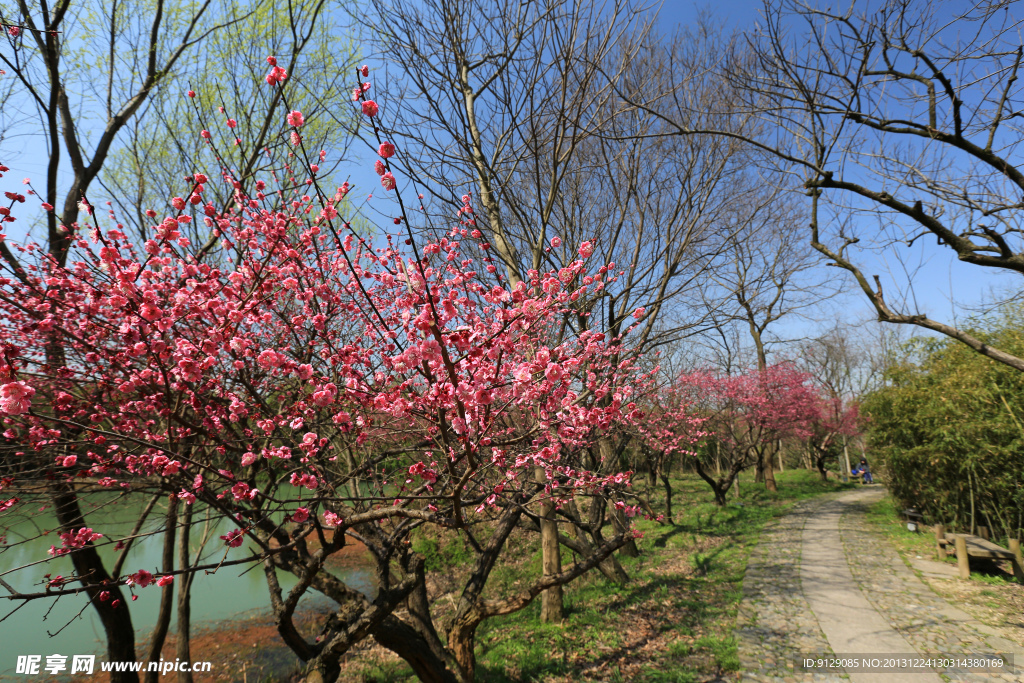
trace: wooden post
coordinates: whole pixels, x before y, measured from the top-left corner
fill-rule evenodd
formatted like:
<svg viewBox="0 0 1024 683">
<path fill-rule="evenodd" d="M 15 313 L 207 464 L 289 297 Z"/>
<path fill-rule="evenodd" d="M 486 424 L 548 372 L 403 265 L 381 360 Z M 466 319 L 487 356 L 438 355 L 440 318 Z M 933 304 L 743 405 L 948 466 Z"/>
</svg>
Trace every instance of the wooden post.
<svg viewBox="0 0 1024 683">
<path fill-rule="evenodd" d="M 843 439 L 843 453 L 845 465 L 845 469 L 841 481 L 846 482 L 849 480 L 851 473 L 851 468 L 848 451 L 847 440 L 846 436 L 844 434 Z"/>
<path fill-rule="evenodd" d="M 936 539 L 936 550 L 937 556 L 940 561 L 946 559 L 948 555 L 947 549 L 943 541 L 945 540 L 945 526 L 941 524 L 936 524 L 934 527 L 934 531 Z"/>
<path fill-rule="evenodd" d="M 955 543 L 960 579 L 970 579 L 969 561 L 965 536 L 961 534 L 955 537 Z"/>
<path fill-rule="evenodd" d="M 977 526 L 978 536 L 985 540 L 990 540 L 989 527 L 985 526 Z"/>
<path fill-rule="evenodd" d="M 1024 584 L 1024 555 L 1022 555 L 1021 544 L 1018 539 L 1009 539 L 1009 550 L 1014 553 L 1015 557 L 1013 564 L 1013 568 L 1014 574 L 1018 582 Z"/>
</svg>

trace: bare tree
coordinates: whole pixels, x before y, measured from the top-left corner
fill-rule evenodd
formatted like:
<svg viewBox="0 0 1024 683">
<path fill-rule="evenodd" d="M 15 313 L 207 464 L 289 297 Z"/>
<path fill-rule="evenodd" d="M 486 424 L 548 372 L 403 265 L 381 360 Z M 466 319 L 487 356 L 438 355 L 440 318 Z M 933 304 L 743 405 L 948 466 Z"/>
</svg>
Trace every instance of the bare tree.
<svg viewBox="0 0 1024 683">
<path fill-rule="evenodd" d="M 909 0 L 892 0 L 869 12 L 853 4 L 847 12 L 835 12 L 793 0 L 765 4 L 763 26 L 749 38 L 753 57 L 723 56 L 717 72 L 745 93 L 741 106 L 763 123 L 758 136 L 717 129 L 718 134 L 742 139 L 764 154 L 767 161 L 789 173 L 810 198 L 809 243 L 832 264 L 847 271 L 883 322 L 913 325 L 952 337 L 986 356 L 1024 372 L 1024 359 L 988 344 L 954 322 L 936 320 L 917 309 L 907 292 L 884 292 L 881 279 L 864 271 L 864 249 L 874 249 L 900 261 L 940 252 L 979 269 L 1024 274 L 1020 218 L 1024 174 L 1018 167 L 1022 94 L 1018 73 L 1021 61 L 1020 22 L 1007 2 L 978 2 L 950 14 L 949 7 Z M 671 125 L 679 135 L 706 135 L 712 128 L 691 125 L 685 120 L 692 109 L 686 101 L 626 98 Z M 936 249 L 925 248 L 925 236 L 936 239 Z M 963 283 L 957 283 L 956 293 L 970 291 Z"/>
<path fill-rule="evenodd" d="M 725 251 L 710 276 L 733 303 L 738 326 L 746 330 L 753 345 L 758 369 L 763 372 L 767 368 L 769 346 L 781 340 L 775 332 L 781 320 L 804 317 L 836 293 L 836 288 L 825 280 L 812 252 L 799 238 L 801 216 L 798 207 L 778 189 L 765 182 L 758 201 L 735 208 L 731 218 L 738 224 L 731 232 Z M 759 452 L 756 468 L 756 480 L 764 482 L 768 490 L 777 491 L 773 459 L 776 443 Z M 722 307 L 718 302 L 711 302 L 713 306 Z"/>
<path fill-rule="evenodd" d="M 286 7 L 264 2 L 228 10 L 238 19 L 209 36 L 192 58 L 179 62 L 129 123 L 98 180 L 103 189 L 95 196 L 112 201 L 119 220 L 137 232 L 141 241 L 150 238 L 154 219 L 144 213 L 149 208 L 163 215 L 172 211 L 166 188 L 178 186 L 183 179 L 214 160 L 206 145 L 195 145 L 195 132 L 207 128 L 225 143 L 216 147 L 220 162 L 234 168 L 244 183 L 257 176 L 287 178 L 297 172 L 285 114 L 294 108 L 304 112 L 303 145 L 313 154 L 326 148 L 332 160 L 342 158 L 352 135 L 351 109 L 335 105 L 349 98 L 347 85 L 356 67 L 354 49 L 346 50 L 334 18 L 344 0 L 295 0 Z M 264 81 L 268 56 L 273 56 L 290 76 L 282 88 L 269 88 Z M 229 204 L 233 186 L 211 181 L 203 195 L 218 209 Z M 200 221 L 182 227 L 189 239 L 204 243 L 211 237 Z M 319 176 L 324 185 L 331 184 L 329 161 L 321 161 Z M 231 147 L 231 137 L 241 142 Z M 184 96 L 189 89 L 196 97 Z"/>
</svg>

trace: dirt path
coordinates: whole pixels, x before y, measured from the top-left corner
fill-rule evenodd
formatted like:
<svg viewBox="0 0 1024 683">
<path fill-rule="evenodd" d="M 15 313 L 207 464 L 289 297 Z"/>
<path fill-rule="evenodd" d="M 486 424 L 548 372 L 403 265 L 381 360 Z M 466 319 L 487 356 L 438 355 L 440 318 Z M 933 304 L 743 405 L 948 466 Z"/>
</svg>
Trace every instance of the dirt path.
<svg viewBox="0 0 1024 683">
<path fill-rule="evenodd" d="M 772 682 L 849 680 L 858 683 L 1024 680 L 1024 674 L 970 672 L 957 664 L 910 671 L 891 668 L 885 660 L 1013 653 L 1017 665 L 1024 665 L 1024 656 L 1019 647 L 939 597 L 909 569 L 889 542 L 866 527 L 863 517 L 868 505 L 885 495 L 882 489 L 873 487 L 801 503 L 788 515 L 765 529 L 749 561 L 737 632 L 744 681 Z M 813 655 L 835 660 L 874 658 L 883 666 L 805 670 L 798 662 Z"/>
</svg>

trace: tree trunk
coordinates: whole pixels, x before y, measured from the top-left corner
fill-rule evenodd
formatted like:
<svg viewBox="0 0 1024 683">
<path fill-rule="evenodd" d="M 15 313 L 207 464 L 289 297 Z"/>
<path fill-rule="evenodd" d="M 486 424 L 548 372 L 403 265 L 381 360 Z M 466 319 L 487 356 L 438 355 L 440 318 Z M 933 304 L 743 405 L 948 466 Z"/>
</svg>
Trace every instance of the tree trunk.
<svg viewBox="0 0 1024 683">
<path fill-rule="evenodd" d="M 609 556 L 597 566 L 605 577 L 614 583 L 624 585 L 629 582 L 629 577 L 613 554 Z M 585 558 L 593 554 L 595 545 L 580 526 L 574 525 L 575 546 L 566 545 Z M 593 529 L 603 518 L 603 512 L 595 509 L 592 502 L 590 524 Z M 574 500 L 570 501 L 566 508 L 582 525 L 582 516 Z M 599 533 L 593 536 L 593 540 L 598 547 L 603 544 L 603 539 Z M 561 542 L 562 536 L 559 536 Z"/>
<path fill-rule="evenodd" d="M 775 492 L 778 490 L 774 473 L 773 456 L 771 444 L 766 444 L 760 459 L 763 463 L 763 475 L 765 486 L 768 491 Z"/>
<path fill-rule="evenodd" d="M 194 576 L 190 573 L 185 573 L 180 576 L 178 589 L 177 620 L 176 657 L 182 661 L 191 661 L 190 646 L 190 608 L 191 586 Z M 184 569 L 191 565 L 190 551 L 190 532 L 192 513 L 192 505 L 182 505 L 179 516 L 181 522 L 178 542 L 179 566 Z M 177 671 L 177 683 L 193 683 L 192 671 Z"/>
<path fill-rule="evenodd" d="M 694 467 L 697 473 L 711 488 L 714 494 L 716 504 L 723 507 L 726 503 L 726 494 L 733 480 L 735 480 L 735 474 L 729 479 L 721 479 L 717 480 L 706 471 L 699 461 L 695 460 Z"/>
<path fill-rule="evenodd" d="M 400 656 L 413 670 L 419 681 L 423 683 L 459 683 L 459 677 L 448 668 L 444 660 L 440 659 L 420 633 L 404 622 L 393 616 L 388 616 L 381 624 L 371 631 L 372 636 L 379 644 Z"/>
<path fill-rule="evenodd" d="M 668 476 L 662 475 L 661 479 L 665 490 L 665 494 L 666 498 L 665 503 L 665 511 L 666 519 L 671 523 L 673 522 L 672 501 L 672 487 Z"/>
<path fill-rule="evenodd" d="M 608 512 L 617 535 L 626 532 L 628 528 L 628 523 L 623 513 L 615 507 L 610 507 Z M 629 538 L 619 551 L 627 557 L 639 557 L 640 553 L 638 547 L 633 539 Z"/>
<path fill-rule="evenodd" d="M 70 554 L 75 570 L 83 585 L 90 585 L 86 592 L 94 608 L 99 615 L 106 635 L 108 661 L 136 662 L 135 633 L 127 603 L 119 586 L 113 583 L 94 545 L 90 542 Z M 86 526 L 76 493 L 69 482 L 57 483 L 53 496 L 55 513 L 62 532 L 70 532 Z M 139 683 L 138 673 L 133 671 L 111 671 L 109 683 Z M 109 591 L 111 597 L 105 601 L 99 600 L 102 591 Z"/>
<path fill-rule="evenodd" d="M 555 521 L 555 505 L 548 495 L 542 491 L 543 500 L 540 511 L 540 521 L 542 556 L 542 568 L 544 576 L 559 574 L 562 570 L 557 525 Z M 541 621 L 545 623 L 560 623 L 564 617 L 563 591 L 560 585 L 546 589 L 542 592 L 541 613 Z M 536 467 L 535 472 L 535 477 L 539 486 L 544 487 L 547 483 L 546 471 L 541 467 Z"/>
<path fill-rule="evenodd" d="M 448 648 L 454 656 L 459 668 L 459 679 L 461 683 L 473 683 L 475 679 L 475 631 L 479 622 L 475 619 L 467 618 L 461 622 L 456 622 L 449 631 L 448 640 Z"/>
<path fill-rule="evenodd" d="M 607 469 L 616 459 L 616 453 L 608 437 L 602 436 L 598 441 L 601 458 L 602 471 L 607 471 Z M 628 524 L 622 514 L 616 508 L 612 507 L 608 512 L 610 518 L 617 534 L 623 532 L 628 528 Z M 619 551 L 624 555 L 630 557 L 639 557 L 639 550 L 634 540 L 631 537 L 622 547 Z"/>
<path fill-rule="evenodd" d="M 169 628 L 173 609 L 174 593 L 174 582 L 162 587 L 160 605 L 147 661 L 152 662 L 159 661 Z M 168 501 L 168 509 L 165 520 L 164 542 L 162 560 L 162 572 L 168 574 L 174 571 L 174 562 L 175 540 L 177 524 L 177 497 L 172 494 Z M 160 672 L 147 670 L 144 677 L 145 683 L 155 683 L 159 680 Z"/>
</svg>

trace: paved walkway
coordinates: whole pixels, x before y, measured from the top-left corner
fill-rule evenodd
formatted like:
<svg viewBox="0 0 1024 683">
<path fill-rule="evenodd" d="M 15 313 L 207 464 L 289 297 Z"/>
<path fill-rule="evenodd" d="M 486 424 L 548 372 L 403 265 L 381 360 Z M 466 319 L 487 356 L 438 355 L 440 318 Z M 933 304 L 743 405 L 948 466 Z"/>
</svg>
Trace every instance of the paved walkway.
<svg viewBox="0 0 1024 683">
<path fill-rule="evenodd" d="M 914 673 L 888 670 L 835 669 L 828 671 L 803 670 L 797 662 L 811 655 L 831 655 L 837 659 L 869 656 L 884 660 L 886 655 L 918 658 L 923 655 L 1014 654 L 1015 664 L 1024 670 L 1024 652 L 993 629 L 979 623 L 935 594 L 908 568 L 891 544 L 863 524 L 863 513 L 885 493 L 874 487 L 800 503 L 791 513 L 766 527 L 749 560 L 737 632 L 740 658 L 744 671 L 741 680 L 765 683 L 789 683 L 799 681 L 852 681 L 856 683 L 939 683 L 944 680 L 965 682 L 1003 680 L 1024 682 L 1024 673 L 998 674 L 971 672 L 952 667 Z"/>
</svg>

